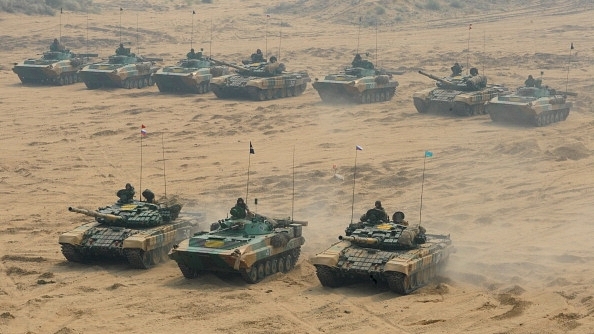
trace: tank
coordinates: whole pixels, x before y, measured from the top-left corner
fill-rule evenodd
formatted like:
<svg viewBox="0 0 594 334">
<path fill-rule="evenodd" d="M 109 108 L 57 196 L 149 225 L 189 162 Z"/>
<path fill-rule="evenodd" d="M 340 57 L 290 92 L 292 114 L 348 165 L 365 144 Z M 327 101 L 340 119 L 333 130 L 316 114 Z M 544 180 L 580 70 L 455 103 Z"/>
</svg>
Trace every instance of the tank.
<svg viewBox="0 0 594 334">
<path fill-rule="evenodd" d="M 451 114 L 459 116 L 468 116 L 486 114 L 485 103 L 493 98 L 502 94 L 508 91 L 504 86 L 488 84 L 486 76 L 478 75 L 478 69 L 475 76 L 457 76 L 440 78 L 420 70 L 420 74 L 428 77 L 436 81 L 437 88 L 431 88 L 420 91 L 413 94 L 413 99 L 415 107 L 419 113 Z"/>
<path fill-rule="evenodd" d="M 93 221 L 80 226 L 59 236 L 59 241 L 63 255 L 68 261 L 82 263 L 109 258 L 125 259 L 132 268 L 147 269 L 160 262 L 168 260 L 167 254 L 174 244 L 188 237 L 199 230 L 199 223 L 204 220 L 204 215 L 200 213 L 180 215 L 181 205 L 174 200 L 162 203 L 153 203 L 131 199 L 126 201 L 118 201 L 111 205 L 92 210 L 72 207 L 67 208 L 72 212 L 92 217 Z"/>
<path fill-rule="evenodd" d="M 360 281 L 382 282 L 387 283 L 390 290 L 399 294 L 407 294 L 431 281 L 445 266 L 453 249 L 452 243 L 449 235 L 441 235 L 425 234 L 426 230 L 421 226 L 408 226 L 391 222 L 375 225 L 361 222 L 356 224 L 351 224 L 346 230 L 345 236 L 339 236 L 339 241 L 326 250 L 312 257 L 309 261 L 315 266 L 317 276 L 323 286 L 328 287 L 338 287 L 348 283 L 352 283 Z"/>
<path fill-rule="evenodd" d="M 200 59 L 183 59 L 174 66 L 167 66 L 160 69 L 152 75 L 153 80 L 161 92 L 190 93 L 199 94 L 203 94 L 210 91 L 210 82 L 212 78 L 227 74 L 229 73 L 227 66 L 218 66 L 205 58 Z"/>
<path fill-rule="evenodd" d="M 296 72 L 285 72 L 285 68 L 284 64 L 276 62 L 244 64 L 240 66 L 233 64 L 215 60 L 216 63 L 234 68 L 236 73 L 213 78 L 211 81 L 211 88 L 214 94 L 219 98 L 247 98 L 253 100 L 259 101 L 296 96 L 300 95 L 305 91 L 307 84 L 311 79 L 306 71 Z"/>
<path fill-rule="evenodd" d="M 347 67 L 342 73 L 330 74 L 326 75 L 324 79 L 320 79 L 316 78 L 312 85 L 317 91 L 321 99 L 325 102 L 373 103 L 387 101 L 391 100 L 395 94 L 398 82 L 392 78 L 392 74 L 385 71 L 373 68 L 373 64 L 367 61 L 368 66 L 364 67 L 359 66 L 355 67 Z M 354 61 L 354 65 L 358 65 Z"/>
<path fill-rule="evenodd" d="M 73 53 L 68 50 L 45 51 L 40 58 L 29 58 L 20 63 L 15 64 L 12 70 L 16 73 L 23 84 L 36 84 L 59 85 L 57 86 L 67 85 L 79 82 L 79 77 L 77 72 L 85 65 L 89 63 L 89 57 L 97 57 L 97 54 L 77 54 Z"/>
<path fill-rule="evenodd" d="M 155 61 L 162 61 L 162 58 L 153 58 L 137 57 L 134 53 L 130 53 L 130 48 L 123 48 L 125 51 L 116 51 L 115 55 L 109 56 L 107 62 L 101 62 L 90 64 L 84 67 L 79 71 L 79 75 L 89 89 L 95 89 L 101 87 L 118 87 L 130 89 L 133 88 L 141 88 L 154 85 L 151 75 L 156 72 L 160 67 L 156 65 Z"/>
<path fill-rule="evenodd" d="M 576 96 L 577 94 L 569 92 L 557 92 L 556 90 L 546 87 L 519 87 L 515 93 L 502 95 L 492 98 L 486 106 L 486 109 L 493 121 L 520 124 L 532 126 L 544 126 L 556 122 L 565 121 L 568 116 L 572 103 L 567 101 L 567 95 Z"/>
<path fill-rule="evenodd" d="M 288 272 L 293 268 L 299 257 L 301 248 L 305 241 L 302 235 L 302 227 L 307 225 L 307 221 L 294 221 L 288 218 L 284 219 L 273 219 L 258 215 L 248 218 L 226 218 L 212 224 L 210 232 L 200 232 L 174 246 L 168 256 L 177 262 L 183 276 L 190 279 L 197 277 L 200 273 L 211 272 L 238 274 L 248 283 L 252 284 L 278 272 Z"/>
</svg>

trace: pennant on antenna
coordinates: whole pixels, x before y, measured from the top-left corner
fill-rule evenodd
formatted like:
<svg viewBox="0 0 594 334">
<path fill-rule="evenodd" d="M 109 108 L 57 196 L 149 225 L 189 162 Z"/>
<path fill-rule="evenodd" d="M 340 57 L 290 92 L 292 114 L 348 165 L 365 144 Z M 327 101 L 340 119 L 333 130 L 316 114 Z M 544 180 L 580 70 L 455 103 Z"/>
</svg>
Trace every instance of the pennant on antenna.
<svg viewBox="0 0 594 334">
<path fill-rule="evenodd" d="M 469 30 L 473 29 L 472 28 L 472 24 L 469 24 Z"/>
<path fill-rule="evenodd" d="M 361 151 L 364 149 L 361 147 L 362 146 L 356 145 L 356 149 L 357 151 Z"/>
<path fill-rule="evenodd" d="M 250 142 L 249 154 L 255 154 L 254 148 L 253 147 L 251 141 Z"/>
<path fill-rule="evenodd" d="M 433 156 L 433 152 L 429 151 L 425 151 L 425 157 L 431 157 Z"/>
<path fill-rule="evenodd" d="M 124 8 L 120 7 L 120 11 L 123 11 L 123 9 Z"/>
<path fill-rule="evenodd" d="M 574 46 L 572 42 L 570 48 L 572 51 L 574 48 Z"/>
<path fill-rule="evenodd" d="M 192 13 L 193 15 L 196 14 L 195 10 L 193 10 Z"/>
<path fill-rule="evenodd" d="M 143 123 L 141 126 L 141 136 L 146 136 L 147 132 L 146 127 Z"/>
</svg>

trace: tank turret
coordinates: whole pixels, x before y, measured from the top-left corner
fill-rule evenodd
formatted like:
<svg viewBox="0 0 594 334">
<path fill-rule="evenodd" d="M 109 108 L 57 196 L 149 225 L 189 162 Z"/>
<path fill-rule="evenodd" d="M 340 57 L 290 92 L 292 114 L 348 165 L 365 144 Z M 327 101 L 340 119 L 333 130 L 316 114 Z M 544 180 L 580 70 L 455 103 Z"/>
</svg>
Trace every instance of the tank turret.
<svg viewBox="0 0 594 334">
<path fill-rule="evenodd" d="M 222 61 L 216 60 L 211 58 L 211 62 L 212 61 L 217 64 L 227 66 L 236 69 L 237 73 L 246 76 L 268 77 L 277 75 L 282 73 L 286 68 L 283 63 L 273 62 L 267 62 L 246 64 L 242 65 L 242 66 Z"/>
</svg>

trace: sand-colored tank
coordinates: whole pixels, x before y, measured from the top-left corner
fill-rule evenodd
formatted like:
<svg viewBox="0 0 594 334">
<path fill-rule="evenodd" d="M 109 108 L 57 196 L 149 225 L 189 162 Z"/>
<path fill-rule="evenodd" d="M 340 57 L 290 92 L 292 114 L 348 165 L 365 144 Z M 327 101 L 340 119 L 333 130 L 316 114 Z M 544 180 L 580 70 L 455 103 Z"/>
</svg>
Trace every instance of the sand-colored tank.
<svg viewBox="0 0 594 334">
<path fill-rule="evenodd" d="M 236 218 L 232 214 L 231 218 L 222 219 L 212 225 L 210 232 L 200 232 L 174 246 L 169 254 L 170 258 L 176 261 L 184 277 L 192 279 L 205 272 L 214 272 L 234 274 L 239 274 L 247 283 L 256 283 L 266 277 L 279 272 L 286 272 L 292 270 L 300 255 L 301 246 L 306 242 L 302 234 L 302 227 L 308 224 L 304 221 L 294 221 L 290 219 L 272 219 L 257 214 L 252 217 Z"/>
<path fill-rule="evenodd" d="M 387 101 L 391 100 L 395 94 L 398 82 L 392 78 L 392 74 L 381 70 L 375 69 L 372 63 L 364 60 L 352 61 L 354 66 L 345 68 L 343 72 L 327 75 L 322 79 L 315 79 L 312 85 L 317 91 L 321 99 L 325 102 L 341 102 L 364 103 L 371 103 Z"/>
<path fill-rule="evenodd" d="M 225 66 L 218 66 L 205 58 L 200 59 L 184 59 L 174 66 L 167 66 L 160 69 L 152 75 L 153 80 L 156 84 L 160 92 L 188 93 L 203 94 L 210 91 L 210 82 L 212 78 L 228 74 L 230 70 Z"/>
<path fill-rule="evenodd" d="M 436 81 L 437 88 L 431 88 L 413 93 L 413 100 L 415 107 L 419 113 L 450 114 L 461 116 L 469 116 L 485 114 L 485 103 L 489 101 L 493 98 L 507 92 L 507 88 L 497 85 L 487 84 L 487 76 L 478 75 L 478 69 L 475 75 L 465 76 L 460 76 L 440 78 L 420 70 L 419 73 Z"/>
<path fill-rule="evenodd" d="M 15 64 L 12 70 L 16 73 L 23 84 L 36 84 L 59 85 L 57 86 L 67 85 L 79 82 L 78 72 L 84 66 L 89 63 L 90 57 L 97 57 L 97 54 L 75 54 L 67 50 L 60 50 L 58 51 L 50 51 L 44 52 L 40 58 L 29 58 L 20 63 Z"/>
<path fill-rule="evenodd" d="M 306 71 L 296 72 L 285 72 L 285 64 L 276 62 L 244 64 L 242 66 L 220 61 L 215 61 L 216 63 L 234 68 L 236 73 L 222 76 L 211 79 L 211 88 L 214 94 L 219 98 L 247 98 L 253 100 L 259 101 L 290 97 L 301 95 L 305 91 L 307 84 L 311 79 Z"/>
<path fill-rule="evenodd" d="M 556 90 L 539 86 L 517 88 L 516 93 L 498 96 L 490 100 L 486 107 L 486 109 L 493 121 L 527 125 L 534 126 L 543 126 L 557 122 L 565 121 L 569 114 L 572 103 L 567 101 L 567 95 L 576 96 L 577 94 L 569 92 L 557 92 Z"/>
<path fill-rule="evenodd" d="M 122 48 L 122 51 L 117 51 L 115 55 L 109 56 L 107 62 L 100 62 L 87 65 L 79 71 L 79 75 L 89 89 L 95 89 L 101 87 L 118 87 L 130 89 L 135 88 L 141 88 L 154 85 L 151 75 L 156 72 L 160 67 L 156 65 L 155 61 L 162 61 L 162 58 L 153 58 L 137 57 L 134 53 L 130 53 L 130 48 Z"/>
<path fill-rule="evenodd" d="M 366 281 L 387 283 L 391 291 L 401 294 L 407 294 L 431 281 L 443 268 L 453 250 L 452 242 L 449 235 L 440 235 L 426 234 L 424 228 L 420 226 L 407 226 L 390 222 L 377 225 L 361 222 L 349 226 L 346 231 L 348 236 L 339 236 L 339 241 L 326 250 L 312 257 L 309 261 L 315 266 L 318 278 L 323 286 L 330 287 L 338 287 L 348 283 Z"/>
<path fill-rule="evenodd" d="M 188 237 L 199 230 L 199 223 L 204 220 L 204 215 L 200 213 L 179 215 L 182 206 L 174 200 L 162 203 L 152 203 L 130 199 L 125 199 L 108 206 L 102 207 L 97 210 L 91 210 L 69 207 L 69 211 L 93 217 L 94 221 L 87 223 L 60 235 L 59 239 L 64 257 L 69 261 L 85 263 L 106 258 L 120 258 L 126 260 L 132 268 L 147 269 L 160 262 L 167 260 L 167 254 L 175 243 Z"/>
</svg>

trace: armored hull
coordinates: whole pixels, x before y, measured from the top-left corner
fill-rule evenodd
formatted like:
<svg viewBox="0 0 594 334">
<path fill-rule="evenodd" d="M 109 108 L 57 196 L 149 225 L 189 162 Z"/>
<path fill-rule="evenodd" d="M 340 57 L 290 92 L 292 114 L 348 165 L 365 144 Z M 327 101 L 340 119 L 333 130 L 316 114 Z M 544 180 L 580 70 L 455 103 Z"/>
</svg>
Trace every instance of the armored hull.
<svg viewBox="0 0 594 334">
<path fill-rule="evenodd" d="M 566 101 L 566 95 L 558 94 L 554 91 L 545 88 L 529 87 L 521 87 L 513 94 L 504 95 L 495 97 L 488 102 L 486 108 L 492 120 L 496 122 L 502 122 L 534 126 L 543 126 L 557 122 L 565 121 L 568 116 L 572 103 Z"/>
<path fill-rule="evenodd" d="M 387 223 L 379 225 L 366 225 L 354 230 L 350 236 L 339 237 L 340 241 L 321 253 L 311 258 L 311 263 L 315 266 L 318 278 L 323 286 L 332 287 L 337 287 L 347 283 L 361 281 L 386 282 L 392 291 L 401 294 L 407 294 L 431 281 L 440 271 L 448 260 L 453 248 L 449 235 L 433 235 L 425 234 L 423 227 L 410 227 L 398 224 Z"/>
<path fill-rule="evenodd" d="M 213 231 L 198 233 L 174 246 L 169 254 L 170 258 L 176 261 L 184 277 L 192 279 L 205 272 L 217 272 L 233 274 L 239 274 L 247 283 L 256 283 L 266 277 L 279 272 L 287 272 L 293 268 L 299 257 L 301 246 L 306 242 L 302 234 L 302 226 L 307 225 L 307 222 L 299 222 L 286 219 L 272 219 L 257 215 L 252 218 L 231 218 L 222 220 L 216 223 Z"/>
<path fill-rule="evenodd" d="M 128 203 L 118 203 L 93 211 L 75 208 L 68 208 L 71 211 L 95 217 L 95 221 L 80 226 L 71 231 L 62 234 L 59 238 L 63 254 L 68 261 L 85 263 L 94 260 L 100 260 L 106 258 L 117 258 L 126 260 L 132 268 L 146 269 L 156 264 L 167 259 L 167 254 L 175 243 L 188 237 L 199 230 L 199 221 L 204 220 L 204 216 L 200 214 L 178 216 L 181 205 L 170 205 L 156 204 L 132 200 Z"/>
<path fill-rule="evenodd" d="M 487 77 L 478 75 L 462 77 L 458 76 L 454 77 L 439 78 L 419 70 L 419 73 L 437 81 L 437 88 L 426 89 L 413 94 L 413 100 L 415 107 L 419 113 L 448 114 L 459 116 L 469 116 L 486 114 L 485 103 L 493 98 L 507 92 L 507 88 L 497 85 L 487 84 Z"/>
<path fill-rule="evenodd" d="M 353 68 L 347 68 L 344 73 L 332 74 L 327 75 L 324 79 L 314 81 L 312 85 L 317 91 L 321 99 L 326 102 L 373 103 L 387 101 L 391 100 L 395 94 L 398 82 L 392 79 L 392 76 L 387 74 L 380 74 L 375 70 L 371 69 Z"/>
<path fill-rule="evenodd" d="M 79 75 L 89 89 L 95 89 L 101 87 L 117 87 L 130 89 L 133 88 L 141 88 L 154 85 L 151 75 L 156 72 L 159 68 L 153 61 L 131 55 L 114 55 L 109 57 L 108 62 L 101 62 L 88 65 L 79 71 Z"/>
<path fill-rule="evenodd" d="M 38 84 L 56 85 L 61 86 L 79 82 L 79 77 L 77 72 L 88 62 L 88 57 L 98 55 L 76 55 L 68 51 L 51 51 L 49 52 L 44 52 L 42 57 L 37 59 L 29 59 L 17 64 L 13 67 L 13 72 L 17 74 L 22 83 L 27 84 L 33 83 Z"/>
<path fill-rule="evenodd" d="M 221 66 L 215 66 L 209 60 L 185 59 L 175 66 L 168 66 L 160 69 L 152 75 L 153 80 L 161 92 L 184 93 L 204 94 L 210 91 L 210 82 L 212 78 L 226 74 L 228 74 L 228 68 Z"/>
</svg>

